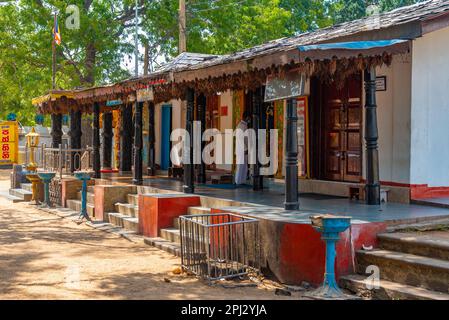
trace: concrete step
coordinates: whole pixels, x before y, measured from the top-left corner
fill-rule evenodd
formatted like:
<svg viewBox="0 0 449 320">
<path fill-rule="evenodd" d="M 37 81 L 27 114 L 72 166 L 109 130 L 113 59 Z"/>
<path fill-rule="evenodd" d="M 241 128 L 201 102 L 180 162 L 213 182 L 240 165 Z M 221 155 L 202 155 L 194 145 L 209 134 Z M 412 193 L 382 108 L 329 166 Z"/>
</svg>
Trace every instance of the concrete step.
<svg viewBox="0 0 449 320">
<path fill-rule="evenodd" d="M 4 191 L 0 191 L 0 197 L 2 197 L 12 202 L 13 203 L 23 202 L 25 201 L 21 198 L 14 196 L 10 194 L 9 195 L 9 190 L 8 192 Z"/>
<path fill-rule="evenodd" d="M 126 230 L 132 231 L 136 233 L 140 232 L 139 231 L 138 218 L 137 218 L 119 213 L 115 212 L 110 212 L 112 213 L 108 213 L 109 221 L 110 223 L 123 228 Z"/>
<path fill-rule="evenodd" d="M 72 199 L 68 199 L 67 201 L 66 199 L 67 207 L 75 211 L 80 212 L 81 208 L 81 200 Z M 95 215 L 95 206 L 91 204 L 87 204 L 86 208 L 88 213 L 90 217 L 94 217 Z"/>
<path fill-rule="evenodd" d="M 211 210 L 210 208 L 202 207 L 189 207 L 187 212 L 189 215 L 200 214 L 210 214 Z"/>
<path fill-rule="evenodd" d="M 179 244 L 181 243 L 180 230 L 175 228 L 165 228 L 160 230 L 160 237 L 171 242 Z"/>
<path fill-rule="evenodd" d="M 371 284 L 367 280 L 367 276 L 357 275 L 350 275 L 348 276 L 344 276 L 340 278 L 340 286 L 362 297 L 370 299 L 387 300 L 449 300 L 449 294 L 428 290 L 421 288 L 380 279 L 379 288 L 368 289 L 367 283 Z"/>
<path fill-rule="evenodd" d="M 21 189 L 23 189 L 27 191 L 32 192 L 32 184 L 30 183 L 21 183 L 20 186 L 21 184 Z"/>
<path fill-rule="evenodd" d="M 135 206 L 138 206 L 138 194 L 128 194 L 127 196 L 127 200 L 129 204 L 131 204 Z"/>
<path fill-rule="evenodd" d="M 116 202 L 115 207 L 116 212 L 118 212 L 122 214 L 127 215 L 134 217 L 138 217 L 138 207 L 132 204 L 126 203 L 117 203 Z"/>
<path fill-rule="evenodd" d="M 179 244 L 171 242 L 165 239 L 157 237 L 156 238 L 152 238 L 144 237 L 144 243 L 165 251 L 179 257 L 181 256 L 181 248 Z"/>
<path fill-rule="evenodd" d="M 180 229 L 180 218 L 174 218 L 173 221 L 173 227 L 177 229 Z"/>
<path fill-rule="evenodd" d="M 94 193 L 88 192 L 87 193 L 87 202 L 90 204 L 94 205 L 95 201 L 94 203 Z M 77 194 L 77 200 L 81 200 L 81 192 L 80 190 Z"/>
<path fill-rule="evenodd" d="M 412 233 L 387 233 L 378 235 L 379 245 L 382 249 L 401 252 L 438 259 L 449 260 L 449 234 L 445 237 L 431 232 L 427 233 Z"/>
<path fill-rule="evenodd" d="M 363 251 L 361 250 L 357 252 L 357 273 L 361 274 L 365 274 L 366 268 L 371 265 L 379 267 L 380 271 L 380 278 L 386 280 L 403 284 L 427 289 L 447 293 L 449 292 L 449 261 L 437 259 L 399 252 L 386 250 Z"/>
<path fill-rule="evenodd" d="M 32 192 L 22 189 L 9 189 L 9 194 L 20 199 L 22 199 L 22 201 L 30 201 L 32 197 Z"/>
</svg>

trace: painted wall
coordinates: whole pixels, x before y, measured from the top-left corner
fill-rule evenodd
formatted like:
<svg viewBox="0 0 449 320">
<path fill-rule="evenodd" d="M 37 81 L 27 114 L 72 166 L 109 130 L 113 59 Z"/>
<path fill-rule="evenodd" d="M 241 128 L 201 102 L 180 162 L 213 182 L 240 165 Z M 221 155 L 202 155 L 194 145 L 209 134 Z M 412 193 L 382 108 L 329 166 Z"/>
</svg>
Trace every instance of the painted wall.
<svg viewBox="0 0 449 320">
<path fill-rule="evenodd" d="M 220 110 L 219 109 L 220 115 L 220 130 L 222 134 L 223 148 L 223 154 L 224 156 L 225 148 L 224 142 L 225 136 L 225 129 L 232 129 L 232 110 L 233 105 L 232 100 L 232 91 L 230 90 L 226 90 L 228 91 L 222 93 L 219 100 L 220 102 L 220 106 L 219 104 Z M 231 171 L 232 169 L 232 165 L 228 164 L 223 164 L 221 165 L 216 165 L 217 169 Z M 223 106 L 227 106 L 228 111 L 226 116 L 222 116 L 221 113 L 221 107 Z"/>
<path fill-rule="evenodd" d="M 431 33 L 414 41 L 413 46 L 412 90 L 411 101 L 411 179 L 411 184 L 426 184 L 430 187 L 449 186 L 449 166 L 445 163 L 449 156 L 449 149 L 446 142 L 449 135 L 449 101 L 448 97 L 449 91 L 449 62 L 448 58 L 449 46 L 449 27 Z"/>
<path fill-rule="evenodd" d="M 155 107 L 155 125 L 156 129 L 155 134 L 155 158 L 156 164 L 160 165 L 161 159 L 161 112 L 162 106 L 167 105 L 172 105 L 172 129 L 181 128 L 185 128 L 185 103 L 180 100 L 171 100 L 171 101 L 164 103 L 157 104 Z"/>
<path fill-rule="evenodd" d="M 387 87 L 387 91 L 377 91 L 376 94 L 378 110 L 377 109 L 379 140 L 379 168 L 381 181 L 408 184 L 410 181 L 410 108 L 411 94 L 411 54 L 395 55 L 392 63 L 389 67 L 384 66 L 376 70 L 377 76 L 386 76 Z M 363 176 L 366 177 L 365 168 L 365 155 L 364 153 L 363 164 Z M 363 149 L 365 149 L 365 143 L 363 139 L 362 144 Z M 363 92 L 363 103 L 365 99 Z"/>
</svg>

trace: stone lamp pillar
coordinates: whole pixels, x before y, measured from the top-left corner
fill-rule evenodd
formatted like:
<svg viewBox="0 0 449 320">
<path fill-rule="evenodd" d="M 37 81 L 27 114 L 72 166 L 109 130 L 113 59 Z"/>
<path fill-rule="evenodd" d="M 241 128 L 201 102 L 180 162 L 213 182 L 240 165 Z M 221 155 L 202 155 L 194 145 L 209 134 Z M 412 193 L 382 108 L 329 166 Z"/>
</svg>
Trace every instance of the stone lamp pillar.
<svg viewBox="0 0 449 320">
<path fill-rule="evenodd" d="M 350 217 L 346 217 L 329 215 L 319 215 L 310 217 L 314 229 L 321 233 L 321 238 L 326 244 L 326 253 L 325 268 L 324 281 L 321 287 L 310 294 L 309 296 L 324 299 L 346 299 L 349 297 L 343 293 L 338 286 L 336 281 L 335 272 L 336 244 L 340 239 L 339 234 L 349 228 L 350 224 Z"/>
<path fill-rule="evenodd" d="M 46 208 L 50 208 L 51 207 L 51 203 L 49 193 L 49 185 L 52 179 L 55 177 L 56 173 L 54 172 L 40 172 L 39 171 L 38 176 L 42 181 L 44 185 L 44 202 L 42 205 L 42 207 Z"/>
<path fill-rule="evenodd" d="M 82 181 L 81 202 L 81 209 L 79 217 L 79 219 L 81 222 L 84 218 L 89 221 L 91 220 L 87 212 L 87 181 L 91 179 L 91 174 L 94 172 L 86 171 L 78 171 L 74 173 L 74 174 L 77 179 Z"/>
</svg>

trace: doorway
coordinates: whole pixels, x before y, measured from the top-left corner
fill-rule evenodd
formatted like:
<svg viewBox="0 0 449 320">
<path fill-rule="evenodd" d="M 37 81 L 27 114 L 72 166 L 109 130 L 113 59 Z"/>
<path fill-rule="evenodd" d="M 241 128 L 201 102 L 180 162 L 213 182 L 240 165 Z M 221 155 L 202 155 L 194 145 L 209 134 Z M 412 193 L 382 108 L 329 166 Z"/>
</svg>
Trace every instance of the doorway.
<svg viewBox="0 0 449 320">
<path fill-rule="evenodd" d="M 167 170 L 171 165 L 170 156 L 171 144 L 170 137 L 172 129 L 172 106 L 168 104 L 169 105 L 163 105 L 161 109 L 161 162 L 160 167 L 161 165 L 161 170 Z"/>
<path fill-rule="evenodd" d="M 322 109 L 322 124 L 321 128 L 322 146 L 321 158 L 324 166 L 322 174 L 322 178 L 335 181 L 354 182 L 360 182 L 361 177 L 362 157 L 362 119 L 363 115 L 362 102 L 362 83 L 361 74 L 357 74 L 347 78 L 343 83 L 321 84 L 322 99 L 321 103 Z"/>
</svg>

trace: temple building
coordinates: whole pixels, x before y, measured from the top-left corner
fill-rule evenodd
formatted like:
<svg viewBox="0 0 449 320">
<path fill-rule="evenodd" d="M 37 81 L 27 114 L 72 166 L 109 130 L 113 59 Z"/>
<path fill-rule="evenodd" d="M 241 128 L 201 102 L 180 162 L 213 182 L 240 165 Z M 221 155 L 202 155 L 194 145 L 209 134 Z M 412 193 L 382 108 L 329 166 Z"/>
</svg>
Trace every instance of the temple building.
<svg viewBox="0 0 449 320">
<path fill-rule="evenodd" d="M 444 97 L 449 91 L 449 2 L 436 0 L 397 9 L 393 11 L 273 41 L 228 55 L 214 55 L 183 53 L 155 72 L 108 85 L 76 90 L 54 91 L 33 100 L 38 112 L 52 115 L 52 144 L 56 149 L 61 142 L 61 119 L 64 114 L 70 115 L 70 148 L 81 149 L 81 119 L 85 113 L 93 116 L 92 161 L 87 166 L 94 171 L 99 185 L 107 180 L 135 185 L 138 191 L 145 186 L 179 192 L 186 195 L 197 195 L 229 199 L 228 206 L 248 207 L 245 202 L 275 208 L 262 212 L 262 207 L 237 211 L 284 223 L 274 233 L 265 223 L 265 260 L 280 280 L 293 283 L 306 280 L 317 284 L 322 277 L 321 259 L 307 259 L 312 249 L 323 250 L 318 238 L 311 238 L 306 220 L 310 212 L 344 213 L 362 222 L 347 232 L 353 247 L 344 245 L 336 249 L 348 259 L 337 263 L 339 275 L 352 271 L 354 250 L 375 243 L 375 233 L 386 228 L 386 221 L 417 218 L 420 214 L 441 215 L 448 213 L 414 209 L 413 202 L 449 195 L 449 166 L 442 165 L 449 154 L 442 140 L 449 135 L 449 100 Z M 173 164 L 170 155 L 173 144 L 169 137 L 174 129 L 183 128 L 192 135 L 195 121 L 201 122 L 203 129 L 216 129 L 224 139 L 226 129 L 236 129 L 245 114 L 251 117 L 250 128 L 263 130 L 278 129 L 278 144 L 259 140 L 256 146 L 259 150 L 262 142 L 278 150 L 278 170 L 271 176 L 260 175 L 264 165 L 257 163 L 250 166 L 250 187 L 231 190 L 236 166 L 232 164 L 192 164 L 193 153 L 182 156 L 191 161 L 180 166 Z M 285 98 L 266 99 L 279 86 L 301 83 L 297 96 L 290 90 Z M 139 231 L 156 238 L 159 230 L 146 232 L 144 218 L 146 205 L 143 199 L 139 206 Z M 95 216 L 104 219 L 106 212 L 96 205 L 101 193 L 95 189 Z M 71 171 L 82 168 L 79 162 L 70 166 Z M 290 216 L 290 212 L 299 212 L 297 217 Z M 290 243 L 302 243 L 293 249 Z"/>
</svg>

